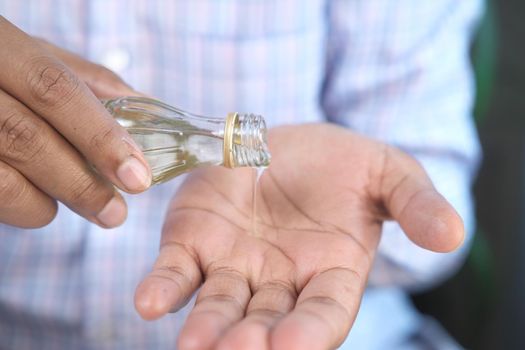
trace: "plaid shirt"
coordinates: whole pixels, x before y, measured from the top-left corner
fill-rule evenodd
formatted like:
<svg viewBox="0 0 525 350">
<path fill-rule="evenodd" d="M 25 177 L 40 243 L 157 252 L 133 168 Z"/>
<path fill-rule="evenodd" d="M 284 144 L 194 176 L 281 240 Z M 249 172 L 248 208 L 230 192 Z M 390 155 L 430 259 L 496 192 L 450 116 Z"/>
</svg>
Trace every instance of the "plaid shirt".
<svg viewBox="0 0 525 350">
<path fill-rule="evenodd" d="M 386 224 L 376 261 L 356 324 L 344 346 L 361 349 L 408 348 L 408 339 L 421 330 L 421 317 L 411 308 L 405 290 L 426 287 L 449 275 L 463 261 L 473 229 L 470 186 L 480 152 L 471 116 L 473 82 L 468 55 L 470 38 L 481 9 L 481 0 L 396 0 L 0 0 L 0 13 L 27 32 L 46 39 L 116 71 L 134 87 L 184 109 L 206 115 L 221 116 L 232 110 L 257 112 L 265 116 L 270 125 L 328 120 L 400 147 L 420 159 L 441 192 L 453 203 L 464 219 L 469 236 L 463 250 L 448 255 L 426 252 L 409 242 L 395 223 Z M 133 308 L 134 287 L 151 267 L 157 253 L 165 208 L 181 180 L 175 180 L 140 195 L 125 197 L 129 204 L 128 222 L 114 230 L 102 230 L 62 207 L 52 224 L 38 230 L 24 230 L 0 224 L 0 349 L 173 349 L 186 310 L 151 323 L 141 320 Z"/>
</svg>

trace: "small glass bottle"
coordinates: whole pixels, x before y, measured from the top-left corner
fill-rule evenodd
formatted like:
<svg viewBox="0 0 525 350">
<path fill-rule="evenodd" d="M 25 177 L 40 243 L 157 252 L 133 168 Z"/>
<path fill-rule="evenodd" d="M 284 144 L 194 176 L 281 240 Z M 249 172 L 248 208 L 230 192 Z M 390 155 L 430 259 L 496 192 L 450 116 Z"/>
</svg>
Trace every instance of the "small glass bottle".
<svg viewBox="0 0 525 350">
<path fill-rule="evenodd" d="M 221 165 L 228 168 L 243 167 L 268 167 L 270 160 L 266 138 L 266 125 L 264 120 L 260 115 L 231 113 L 224 119 L 204 117 L 191 114 L 153 99 L 138 97 L 123 97 L 104 101 L 104 105 L 122 126 L 126 129 L 141 148 L 152 170 L 154 184 L 161 183 L 197 167 L 215 165 Z"/>
</svg>

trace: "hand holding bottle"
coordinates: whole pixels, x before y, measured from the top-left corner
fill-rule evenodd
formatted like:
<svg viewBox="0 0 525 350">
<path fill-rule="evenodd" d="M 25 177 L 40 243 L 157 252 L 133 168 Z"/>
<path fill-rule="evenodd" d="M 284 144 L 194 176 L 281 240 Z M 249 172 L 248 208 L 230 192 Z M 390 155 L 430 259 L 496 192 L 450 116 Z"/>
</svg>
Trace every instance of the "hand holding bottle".
<svg viewBox="0 0 525 350">
<path fill-rule="evenodd" d="M 126 216 L 125 202 L 111 184 L 129 192 L 141 192 L 149 186 L 151 179 L 150 170 L 139 149 L 125 130 L 110 116 L 93 92 L 102 97 L 133 94 L 133 91 L 108 70 L 85 61 L 74 55 L 29 37 L 6 20 L 0 16 L 0 63 L 2 67 L 0 71 L 0 178 L 0 222 L 22 227 L 35 227 L 45 225 L 53 219 L 57 209 L 56 200 L 60 201 L 84 217 L 102 226 L 113 227 L 123 222 Z M 87 164 L 94 164 L 96 172 Z"/>
<path fill-rule="evenodd" d="M 424 171 L 415 160 L 398 150 L 358 135 L 346 129 L 325 124 L 282 127 L 269 131 L 272 163 L 261 178 L 258 195 L 256 231 L 251 226 L 253 171 L 246 169 L 205 168 L 191 173 L 173 200 L 165 222 L 159 256 L 152 271 L 137 289 L 135 301 L 137 310 L 145 319 L 154 319 L 182 307 L 201 284 L 196 304 L 180 335 L 179 349 L 246 349 L 321 350 L 334 348 L 344 340 L 356 316 L 379 240 L 383 220 L 397 220 L 410 239 L 421 247 L 440 252 L 452 251 L 460 245 L 464 235 L 462 221 L 456 212 L 435 189 Z"/>
</svg>

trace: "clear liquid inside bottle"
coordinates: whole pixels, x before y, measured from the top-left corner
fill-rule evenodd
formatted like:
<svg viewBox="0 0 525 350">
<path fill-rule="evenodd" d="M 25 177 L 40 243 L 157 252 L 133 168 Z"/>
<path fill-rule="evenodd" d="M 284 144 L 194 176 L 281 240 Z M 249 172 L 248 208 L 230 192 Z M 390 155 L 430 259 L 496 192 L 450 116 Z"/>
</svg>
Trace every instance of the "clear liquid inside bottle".
<svg viewBox="0 0 525 350">
<path fill-rule="evenodd" d="M 152 99 L 137 97 L 124 97 L 119 99 L 104 101 L 105 106 L 121 125 L 126 128 L 133 138 L 141 148 L 152 170 L 154 184 L 161 183 L 197 167 L 216 165 L 231 167 L 248 166 L 258 168 L 268 167 L 270 160 L 266 138 L 266 127 L 263 117 L 251 114 L 237 114 L 225 119 L 204 117 L 192 114 Z"/>
</svg>

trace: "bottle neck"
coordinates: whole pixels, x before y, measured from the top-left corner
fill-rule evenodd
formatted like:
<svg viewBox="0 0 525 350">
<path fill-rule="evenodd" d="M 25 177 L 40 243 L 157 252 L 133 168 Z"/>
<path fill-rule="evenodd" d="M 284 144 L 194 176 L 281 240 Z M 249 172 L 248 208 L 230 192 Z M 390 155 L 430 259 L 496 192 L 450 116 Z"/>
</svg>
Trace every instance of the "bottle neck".
<svg viewBox="0 0 525 350">
<path fill-rule="evenodd" d="M 239 167 L 267 167 L 271 159 L 267 144 L 266 134 L 267 128 L 264 120 L 260 115 L 248 114 L 230 113 L 225 121 L 223 151 L 223 165 L 230 168 Z"/>
<path fill-rule="evenodd" d="M 121 125 L 125 127 L 139 145 L 153 168 L 158 167 L 160 172 L 166 167 L 173 167 L 175 162 L 183 156 L 192 162 L 192 167 L 204 165 L 222 165 L 229 168 L 242 167 L 267 167 L 270 162 L 270 156 L 267 145 L 266 136 L 266 125 L 264 120 L 261 116 L 252 114 L 230 113 L 226 119 L 205 117 L 189 113 L 156 100 L 140 97 L 122 97 L 116 99 L 103 101 L 105 106 Z M 169 161 L 169 157 L 174 157 L 175 161 Z"/>
</svg>

